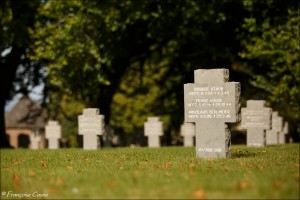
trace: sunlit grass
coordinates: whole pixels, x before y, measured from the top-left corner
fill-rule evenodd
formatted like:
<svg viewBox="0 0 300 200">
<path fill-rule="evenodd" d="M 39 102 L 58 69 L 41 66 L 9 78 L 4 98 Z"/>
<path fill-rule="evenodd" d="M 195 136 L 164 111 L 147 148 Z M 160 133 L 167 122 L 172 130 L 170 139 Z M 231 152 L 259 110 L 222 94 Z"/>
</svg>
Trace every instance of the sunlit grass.
<svg viewBox="0 0 300 200">
<path fill-rule="evenodd" d="M 277 198 L 281 199 L 286 198 L 299 199 L 299 144 L 288 144 L 290 145 L 274 146 L 263 148 L 248 148 L 244 146 L 233 146 L 231 159 L 219 159 L 207 160 L 195 158 L 195 148 L 177 147 L 149 148 L 106 148 L 95 151 L 90 151 L 79 149 L 44 150 L 1 150 L 1 195 L 3 199 L 10 198 L 15 194 L 48 194 L 47 199 L 60 198 L 86 198 L 134 198 L 138 199 L 145 198 L 173 198 L 180 198 L 184 199 L 191 198 L 213 198 L 262 198 L 266 199 Z"/>
</svg>

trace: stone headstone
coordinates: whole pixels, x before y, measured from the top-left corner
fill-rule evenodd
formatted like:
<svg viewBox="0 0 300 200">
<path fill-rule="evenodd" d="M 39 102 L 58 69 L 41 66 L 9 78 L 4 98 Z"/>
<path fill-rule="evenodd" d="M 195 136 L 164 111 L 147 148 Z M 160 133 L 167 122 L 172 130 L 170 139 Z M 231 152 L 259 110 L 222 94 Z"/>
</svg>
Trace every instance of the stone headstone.
<svg viewBox="0 0 300 200">
<path fill-rule="evenodd" d="M 285 121 L 284 126 L 281 132 L 279 132 L 279 144 L 286 144 L 287 139 L 286 136 L 287 136 L 289 127 L 288 126 L 288 122 L 286 122 Z"/>
<path fill-rule="evenodd" d="M 240 83 L 236 82 L 229 82 L 229 69 L 212 69 L 208 70 L 204 69 L 194 70 L 195 82 L 194 84 L 189 83 L 184 85 L 184 98 L 185 118 L 185 122 L 195 122 L 196 128 L 196 153 L 197 157 L 210 158 L 221 158 L 230 157 L 231 151 L 231 137 L 229 127 L 224 123 L 232 123 L 240 120 Z"/>
<path fill-rule="evenodd" d="M 48 121 L 48 123 L 45 129 L 45 135 L 48 140 L 48 148 L 51 149 L 58 149 L 59 147 L 59 140 L 61 137 L 61 127 L 58 122 L 59 121 Z"/>
<path fill-rule="evenodd" d="M 283 121 L 282 120 L 282 116 L 281 118 L 278 114 L 278 112 L 274 111 L 272 114 L 272 126 L 271 130 L 267 130 L 266 133 L 266 144 L 269 145 L 275 145 L 279 144 L 279 132 L 283 131 L 282 130 Z"/>
<path fill-rule="evenodd" d="M 184 146 L 189 147 L 194 146 L 195 129 L 195 124 L 193 123 L 183 123 L 181 126 L 181 130 L 180 132 L 184 139 Z"/>
<path fill-rule="evenodd" d="M 265 105 L 265 101 L 261 100 L 248 100 L 247 103 L 247 108 L 242 108 L 241 111 L 242 118 L 241 123 L 241 127 L 245 129 L 247 129 L 247 146 L 262 147 L 266 146 L 266 134 L 265 130 L 267 130 L 271 129 L 272 108 L 266 108 Z"/>
<path fill-rule="evenodd" d="M 41 136 L 39 135 L 37 135 L 33 133 L 30 135 L 31 147 L 31 149 L 39 149 L 39 145 L 41 138 Z"/>
<path fill-rule="evenodd" d="M 83 149 L 92 150 L 98 149 L 99 146 L 100 148 L 100 142 L 98 136 L 99 135 L 103 135 L 105 126 L 104 117 L 104 115 L 100 115 L 99 110 L 100 109 L 94 108 L 87 108 L 83 110 L 83 115 L 79 115 L 78 118 L 78 131 L 79 135 L 83 135 Z"/>
<path fill-rule="evenodd" d="M 148 138 L 148 146 L 151 147 L 159 147 L 161 146 L 160 141 L 160 136 L 164 135 L 163 134 L 163 124 L 160 120 L 159 122 L 159 117 L 148 117 L 147 122 L 144 123 L 144 133 Z"/>
</svg>

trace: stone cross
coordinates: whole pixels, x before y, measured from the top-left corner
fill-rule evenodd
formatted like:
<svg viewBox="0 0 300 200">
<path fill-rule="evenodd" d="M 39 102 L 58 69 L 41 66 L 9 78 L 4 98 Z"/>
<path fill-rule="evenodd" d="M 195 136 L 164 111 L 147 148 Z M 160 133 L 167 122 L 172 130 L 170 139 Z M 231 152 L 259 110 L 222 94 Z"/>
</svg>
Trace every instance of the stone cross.
<svg viewBox="0 0 300 200">
<path fill-rule="evenodd" d="M 282 116 L 281 118 L 278 114 L 278 112 L 274 111 L 272 114 L 272 129 L 266 131 L 266 144 L 269 145 L 275 145 L 279 144 L 279 132 L 283 131 L 282 130 L 283 121 L 282 120 Z"/>
<path fill-rule="evenodd" d="M 240 83 L 236 82 L 229 82 L 229 69 L 200 69 L 194 71 L 195 83 L 184 84 L 184 98 L 185 122 L 196 122 L 196 153 L 197 157 L 208 158 L 223 158 L 230 157 L 231 151 L 231 137 L 229 127 L 224 123 L 232 123 L 240 120 Z"/>
<path fill-rule="evenodd" d="M 97 135 L 103 135 L 104 133 L 105 124 L 104 119 L 104 115 L 100 115 L 99 113 L 99 109 L 95 108 L 87 108 L 83 110 L 83 115 L 79 115 L 78 118 L 78 131 L 79 135 L 83 135 L 83 149 L 92 150 L 94 150 L 100 147 L 100 143 L 99 139 Z"/>
<path fill-rule="evenodd" d="M 265 105 L 265 101 L 261 100 L 248 100 L 247 103 L 247 108 L 242 108 L 241 111 L 242 118 L 241 123 L 241 127 L 245 129 L 247 129 L 247 146 L 262 147 L 266 146 L 266 134 L 265 130 L 267 130 L 271 129 L 272 108 L 266 108 Z"/>
<path fill-rule="evenodd" d="M 288 133 L 288 128 L 289 130 L 288 123 L 289 122 L 285 122 L 284 125 L 284 126 L 281 132 L 279 132 L 279 144 L 285 144 L 286 142 L 286 136 Z"/>
<path fill-rule="evenodd" d="M 39 149 L 39 144 L 41 137 L 40 135 L 37 135 L 33 133 L 31 133 L 30 137 L 31 145 L 31 149 Z"/>
<path fill-rule="evenodd" d="M 181 130 L 180 132 L 181 134 L 184 138 L 184 145 L 185 147 L 189 147 L 194 146 L 195 127 L 195 124 L 193 123 L 183 123 L 181 126 Z"/>
<path fill-rule="evenodd" d="M 59 140 L 61 137 L 61 127 L 58 122 L 59 121 L 48 121 L 48 123 L 45 129 L 45 135 L 48 140 L 48 148 L 51 149 L 58 149 L 59 147 Z"/>
<path fill-rule="evenodd" d="M 144 133 L 148 138 L 148 146 L 151 147 L 159 147 L 161 146 L 160 141 L 160 136 L 164 135 L 163 134 L 163 124 L 160 120 L 159 122 L 159 117 L 148 117 L 147 122 L 144 123 Z"/>
</svg>

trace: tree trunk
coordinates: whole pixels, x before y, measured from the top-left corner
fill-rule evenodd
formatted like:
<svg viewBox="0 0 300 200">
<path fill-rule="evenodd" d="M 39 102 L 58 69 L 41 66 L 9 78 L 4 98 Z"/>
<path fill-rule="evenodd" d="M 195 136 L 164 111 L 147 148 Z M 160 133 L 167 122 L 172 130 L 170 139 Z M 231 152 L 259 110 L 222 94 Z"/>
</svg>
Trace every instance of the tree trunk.
<svg viewBox="0 0 300 200">
<path fill-rule="evenodd" d="M 114 94 L 117 92 L 118 88 L 123 77 L 129 65 L 129 63 L 128 58 L 120 58 L 120 57 L 113 62 L 113 66 L 120 66 L 116 68 L 118 69 L 115 73 L 111 73 L 107 72 L 110 81 L 110 85 L 102 85 L 98 88 L 100 93 L 98 103 L 100 111 L 101 114 L 105 115 L 105 124 L 109 124 L 110 118 L 111 106 Z"/>
<path fill-rule="evenodd" d="M 17 68 L 20 62 L 21 55 L 24 50 L 25 49 L 21 48 L 12 47 L 11 51 L 3 63 L 0 64 L 1 72 L 0 74 L 1 84 L 0 111 L 0 134 L 1 148 L 11 148 L 11 144 L 10 146 L 6 133 L 5 128 L 5 101 L 9 98 L 9 94 L 11 90 L 13 85 L 12 85 L 14 80 Z"/>
</svg>

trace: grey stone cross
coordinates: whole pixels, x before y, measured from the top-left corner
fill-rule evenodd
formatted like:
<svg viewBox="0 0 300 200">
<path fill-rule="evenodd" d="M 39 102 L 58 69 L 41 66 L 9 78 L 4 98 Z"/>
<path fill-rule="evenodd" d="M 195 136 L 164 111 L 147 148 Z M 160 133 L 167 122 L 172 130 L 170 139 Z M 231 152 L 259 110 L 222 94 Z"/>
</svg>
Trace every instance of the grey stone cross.
<svg viewBox="0 0 300 200">
<path fill-rule="evenodd" d="M 61 127 L 58 122 L 59 121 L 48 121 L 48 123 L 45 129 L 45 136 L 48 140 L 48 148 L 51 149 L 58 149 L 59 147 L 59 140 L 61 137 Z"/>
<path fill-rule="evenodd" d="M 83 149 L 89 150 L 93 150 L 97 149 L 100 145 L 99 139 L 97 135 L 103 135 L 104 131 L 105 124 L 104 121 L 104 115 L 100 115 L 99 113 L 99 109 L 95 108 L 88 108 L 83 110 L 83 115 L 79 115 L 78 118 L 78 131 L 80 135 L 83 135 Z"/>
<path fill-rule="evenodd" d="M 181 130 L 180 132 L 183 137 L 184 141 L 183 140 L 183 145 L 186 147 L 190 147 L 194 146 L 195 127 L 195 124 L 193 123 L 183 123 L 180 128 Z"/>
<path fill-rule="evenodd" d="M 223 158 L 230 157 L 231 151 L 231 137 L 229 127 L 224 123 L 232 123 L 240 120 L 240 83 L 236 82 L 229 82 L 229 69 L 200 69 L 194 71 L 195 83 L 184 84 L 184 98 L 185 118 L 185 122 L 194 122 L 196 125 L 196 153 L 197 157 L 208 158 Z"/>
<path fill-rule="evenodd" d="M 262 147 L 266 146 L 266 131 L 264 130 L 269 130 L 271 127 L 272 109 L 270 108 L 266 108 L 265 105 L 265 101 L 263 100 L 248 100 L 247 103 L 247 107 L 241 109 L 242 120 L 241 121 L 241 126 L 242 128 L 247 129 L 247 146 Z"/>
<path fill-rule="evenodd" d="M 269 145 L 278 145 L 279 143 L 279 132 L 283 131 L 282 130 L 283 121 L 282 117 L 279 116 L 277 111 L 274 111 L 272 114 L 272 126 L 271 130 L 267 130 L 266 133 L 266 144 Z"/>
<path fill-rule="evenodd" d="M 147 121 L 144 124 L 144 133 L 148 138 L 148 146 L 151 147 L 159 147 L 161 146 L 160 141 L 160 136 L 164 135 L 163 134 L 163 124 L 160 120 L 159 122 L 159 117 L 148 117 Z"/>
</svg>

